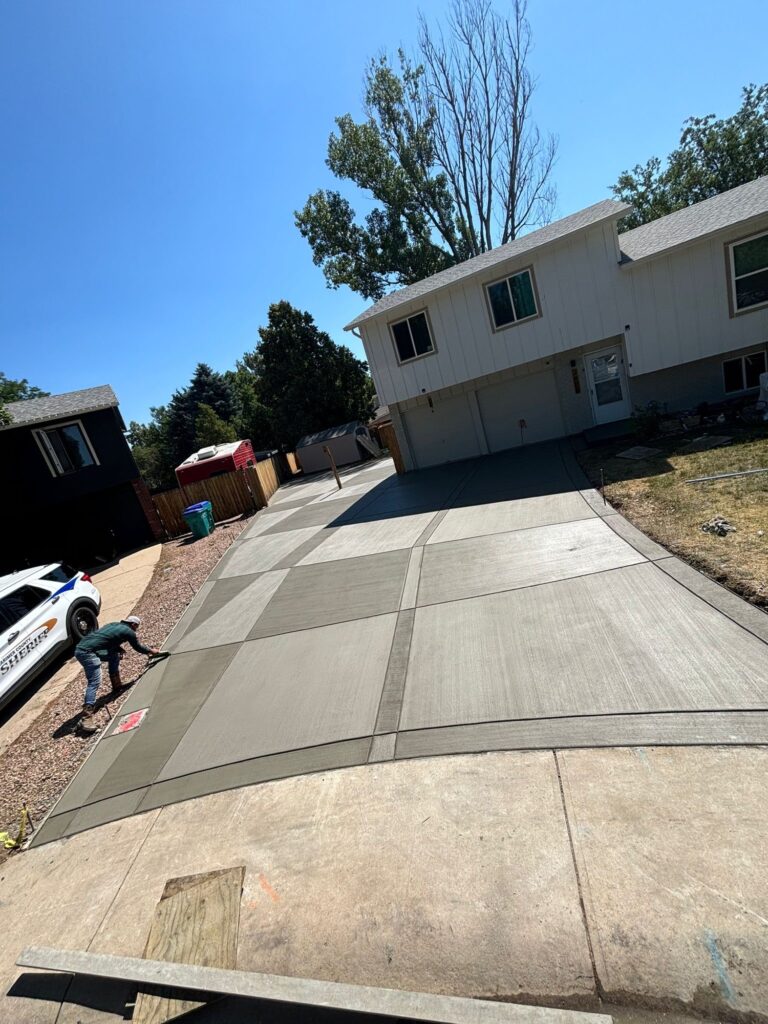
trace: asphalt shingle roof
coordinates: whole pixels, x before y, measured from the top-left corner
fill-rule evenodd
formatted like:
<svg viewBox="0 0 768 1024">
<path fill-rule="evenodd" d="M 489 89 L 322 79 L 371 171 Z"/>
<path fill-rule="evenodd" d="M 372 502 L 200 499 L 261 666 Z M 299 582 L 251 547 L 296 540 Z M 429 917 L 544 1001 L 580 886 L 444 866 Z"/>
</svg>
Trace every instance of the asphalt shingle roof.
<svg viewBox="0 0 768 1024">
<path fill-rule="evenodd" d="M 10 403 L 5 406 L 12 418 L 12 422 L 1 429 L 11 429 L 15 427 L 56 420 L 83 414 L 101 409 L 118 406 L 118 400 L 110 385 L 96 387 L 45 397 Z"/>
<path fill-rule="evenodd" d="M 633 262 L 650 257 L 699 239 L 762 214 L 768 214 L 768 176 L 763 176 L 750 182 L 626 232 L 619 234 L 619 246 L 626 262 Z"/>
<path fill-rule="evenodd" d="M 307 435 L 300 439 L 296 446 L 296 449 L 319 443 L 324 443 L 332 439 L 354 433 L 356 429 L 359 425 L 359 421 L 350 421 L 348 423 L 324 430 L 311 435 Z"/>
<path fill-rule="evenodd" d="M 561 239 L 570 234 L 584 229 L 604 220 L 616 218 L 631 210 L 631 206 L 614 200 L 606 199 L 578 212 L 560 219 L 532 232 L 383 297 L 347 325 L 344 330 L 349 330 L 372 318 L 426 295 L 491 268 L 499 264 Z"/>
</svg>

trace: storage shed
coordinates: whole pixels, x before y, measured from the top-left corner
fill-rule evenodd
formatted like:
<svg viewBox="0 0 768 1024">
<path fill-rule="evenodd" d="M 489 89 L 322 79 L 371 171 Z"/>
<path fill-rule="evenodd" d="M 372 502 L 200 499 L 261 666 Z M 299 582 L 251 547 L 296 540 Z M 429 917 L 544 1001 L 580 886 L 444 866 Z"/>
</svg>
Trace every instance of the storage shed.
<svg viewBox="0 0 768 1024">
<path fill-rule="evenodd" d="M 378 453 L 378 447 L 372 440 L 368 429 L 357 420 L 303 437 L 296 446 L 296 453 L 304 473 L 311 473 L 330 469 L 330 462 L 323 448 L 328 447 L 332 453 L 337 466 L 354 463 L 362 460 L 367 454 L 374 455 Z"/>
<path fill-rule="evenodd" d="M 250 462 L 255 464 L 256 460 L 250 440 L 240 440 L 235 442 L 205 447 L 191 455 L 178 466 L 175 471 L 178 482 L 182 486 L 244 468 Z"/>
</svg>

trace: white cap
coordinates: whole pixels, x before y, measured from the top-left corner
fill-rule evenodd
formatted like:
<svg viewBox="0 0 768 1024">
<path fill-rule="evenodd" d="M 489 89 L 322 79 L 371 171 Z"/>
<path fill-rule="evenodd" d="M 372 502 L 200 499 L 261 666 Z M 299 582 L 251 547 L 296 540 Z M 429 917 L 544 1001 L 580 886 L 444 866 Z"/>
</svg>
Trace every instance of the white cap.
<svg viewBox="0 0 768 1024">
<path fill-rule="evenodd" d="M 141 624 L 141 618 L 132 614 L 131 616 L 126 617 L 123 621 L 128 624 L 137 626 Z"/>
</svg>

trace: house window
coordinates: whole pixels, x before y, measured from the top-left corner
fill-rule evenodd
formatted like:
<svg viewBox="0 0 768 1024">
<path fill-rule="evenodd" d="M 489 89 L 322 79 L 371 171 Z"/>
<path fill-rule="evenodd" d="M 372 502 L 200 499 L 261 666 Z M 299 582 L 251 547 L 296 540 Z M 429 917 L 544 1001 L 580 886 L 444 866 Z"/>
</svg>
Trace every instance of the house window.
<svg viewBox="0 0 768 1024">
<path fill-rule="evenodd" d="M 403 320 L 390 325 L 399 362 L 402 363 L 431 353 L 435 351 L 426 312 L 422 311 L 414 314 Z"/>
<path fill-rule="evenodd" d="M 36 430 L 35 435 L 54 476 L 72 473 L 97 463 L 95 454 L 81 422 L 75 421 L 52 428 Z"/>
<path fill-rule="evenodd" d="M 724 389 L 726 393 L 731 393 L 758 388 L 760 375 L 766 372 L 766 354 L 764 350 L 744 356 L 724 361 L 723 366 Z"/>
<path fill-rule="evenodd" d="M 527 269 L 504 279 L 487 285 L 486 289 L 494 327 L 497 330 L 523 320 L 530 319 L 539 315 L 531 270 Z"/>
<path fill-rule="evenodd" d="M 764 233 L 730 245 L 731 278 L 733 309 L 737 312 L 768 305 L 768 233 Z"/>
</svg>

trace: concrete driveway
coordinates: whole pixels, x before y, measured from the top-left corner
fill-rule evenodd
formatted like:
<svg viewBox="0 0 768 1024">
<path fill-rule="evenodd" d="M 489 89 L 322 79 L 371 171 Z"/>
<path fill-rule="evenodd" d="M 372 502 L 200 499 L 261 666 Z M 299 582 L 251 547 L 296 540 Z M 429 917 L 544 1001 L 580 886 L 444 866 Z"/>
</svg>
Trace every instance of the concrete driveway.
<svg viewBox="0 0 768 1024">
<path fill-rule="evenodd" d="M 173 657 L 145 675 L 122 710 L 150 709 L 141 726 L 130 733 L 105 735 L 34 840 L 38 844 L 148 809 L 252 783 L 327 769 L 403 758 L 509 749 L 702 744 L 763 744 L 768 742 L 768 617 L 689 568 L 633 528 L 588 487 L 567 445 L 548 444 L 398 477 L 387 460 L 346 474 L 342 492 L 325 476 L 285 486 L 229 550 L 167 641 Z"/>
</svg>

